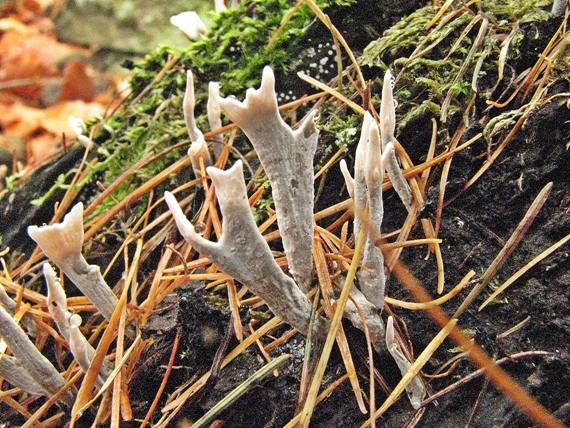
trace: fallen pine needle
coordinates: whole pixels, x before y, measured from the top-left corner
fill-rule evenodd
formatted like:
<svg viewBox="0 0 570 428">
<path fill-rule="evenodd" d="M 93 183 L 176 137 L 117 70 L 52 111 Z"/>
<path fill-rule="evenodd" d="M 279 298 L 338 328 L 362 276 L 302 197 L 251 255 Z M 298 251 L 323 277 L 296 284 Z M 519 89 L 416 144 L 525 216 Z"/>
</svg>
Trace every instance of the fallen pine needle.
<svg viewBox="0 0 570 428">
<path fill-rule="evenodd" d="M 451 291 L 440 297 L 436 299 L 425 302 L 408 302 L 392 298 L 388 296 L 385 296 L 385 301 L 390 304 L 399 307 L 410 310 L 424 310 L 430 307 L 442 305 L 444 303 L 448 301 L 458 294 L 468 283 L 475 274 L 475 273 L 472 269 Z"/>
<path fill-rule="evenodd" d="M 255 383 L 262 379 L 278 367 L 287 361 L 291 356 L 287 354 L 283 354 L 270 362 L 264 366 L 243 382 L 217 403 L 203 416 L 192 425 L 193 428 L 201 428 L 207 426 L 217 415 L 223 411 L 240 397 L 251 389 Z"/>
<path fill-rule="evenodd" d="M 494 300 L 497 296 L 534 266 L 543 260 L 560 247 L 570 240 L 570 233 L 534 258 L 524 266 L 520 269 L 492 293 L 478 309 L 480 311 L 486 306 Z"/>
</svg>

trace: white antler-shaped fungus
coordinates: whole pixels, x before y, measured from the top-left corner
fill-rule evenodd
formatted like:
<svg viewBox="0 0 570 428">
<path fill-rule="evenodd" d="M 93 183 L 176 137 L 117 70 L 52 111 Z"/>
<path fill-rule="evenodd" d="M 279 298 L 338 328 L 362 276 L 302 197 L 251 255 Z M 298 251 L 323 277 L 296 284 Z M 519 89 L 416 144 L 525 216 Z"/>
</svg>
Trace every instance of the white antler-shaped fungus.
<svg viewBox="0 0 570 428">
<path fill-rule="evenodd" d="M 191 160 L 193 169 L 196 176 L 197 177 L 201 176 L 202 165 L 203 163 L 204 168 L 212 165 L 212 161 L 208 149 L 203 133 L 197 128 L 194 114 L 195 102 L 195 95 L 192 71 L 188 70 L 185 94 L 183 100 L 183 112 L 187 129 L 192 143 L 188 151 L 188 154 Z"/>
<path fill-rule="evenodd" d="M 313 156 L 316 150 L 318 131 L 314 124 L 314 113 L 310 114 L 294 132 L 282 119 L 279 112 L 275 91 L 275 77 L 270 67 L 264 67 L 260 89 L 249 88 L 242 103 L 232 98 L 218 98 L 219 104 L 232 121 L 238 125 L 250 140 L 271 183 L 278 224 L 289 265 L 289 269 L 300 288 L 305 292 L 309 290 L 312 274 L 313 217 L 314 195 Z"/>
<path fill-rule="evenodd" d="M 30 376 L 21 366 L 16 358 L 4 354 L 0 354 L 0 376 L 15 386 L 30 394 L 40 395 L 45 396 L 50 394 Z"/>
<path fill-rule="evenodd" d="M 386 328 L 386 345 L 389 352 L 396 363 L 402 375 L 405 375 L 410 368 L 411 364 L 398 347 L 398 346 L 394 339 L 395 337 L 393 322 L 393 317 L 389 315 Z M 420 407 L 425 390 L 421 381 L 417 375 L 415 375 L 406 387 L 406 391 L 410 402 L 415 410 Z"/>
<path fill-rule="evenodd" d="M 54 395 L 65 386 L 66 382 L 62 375 L 58 372 L 45 356 L 42 355 L 21 328 L 4 308 L 0 305 L 0 334 L 16 358 L 19 364 L 29 375 L 36 383 L 50 395 Z M 72 405 L 74 401 L 74 395 L 68 390 L 62 395 L 61 400 L 68 405 Z"/>
<path fill-rule="evenodd" d="M 209 90 L 207 106 L 207 113 L 210 129 L 214 131 L 222 127 L 221 116 L 221 109 L 218 101 L 220 84 L 217 82 L 209 82 Z M 215 158 L 218 159 L 222 151 L 223 147 L 222 143 L 223 139 L 221 134 L 217 134 L 214 138 L 215 143 L 213 147 Z"/>
<path fill-rule="evenodd" d="M 0 303 L 11 315 L 15 315 L 17 305 L 15 301 L 10 298 L 6 292 L 3 285 L 0 284 Z M 32 337 L 36 336 L 37 327 L 33 317 L 30 316 L 29 313 L 25 313 L 21 320 L 22 324 L 27 328 L 28 332 Z"/>
<path fill-rule="evenodd" d="M 83 335 L 78 328 L 81 324 L 81 318 L 78 314 L 73 314 L 67 310 L 67 298 L 64 290 L 49 263 L 44 263 L 43 267 L 43 271 L 47 286 L 47 302 L 48 310 L 54 319 L 59 330 L 63 338 L 67 341 L 74 356 L 82 369 L 86 371 L 95 355 L 96 351 Z M 112 370 L 111 363 L 105 361 L 100 370 L 100 379 L 106 379 Z M 88 362 L 86 366 L 85 361 Z"/>
<path fill-rule="evenodd" d="M 79 314 L 72 314 L 68 321 L 68 327 L 70 335 L 68 342 L 69 342 L 70 348 L 75 360 L 76 360 L 83 371 L 87 372 L 95 355 L 95 350 L 89 343 L 79 328 L 81 326 L 82 320 Z M 112 368 L 108 366 L 107 361 L 104 361 L 98 377 L 97 376 L 96 386 L 99 390 L 103 386 L 104 380 L 107 379 L 111 372 Z"/>
<path fill-rule="evenodd" d="M 363 222 L 367 222 L 367 237 L 362 259 L 363 268 L 358 271 L 359 288 L 369 301 L 382 311 L 384 302 L 385 277 L 383 263 L 383 256 L 376 243 L 380 235 L 381 224 L 383 216 L 382 183 L 385 168 L 387 170 L 394 187 L 407 209 L 411 211 L 413 202 L 412 193 L 401 171 L 396 158 L 393 144 L 395 124 L 395 111 L 392 90 L 392 78 L 389 70 L 385 73 L 380 115 L 380 130 L 369 113 L 365 112 L 361 135 L 355 154 L 355 175 L 353 179 L 348 171 L 345 160 L 341 161 L 340 167 L 345 180 L 348 191 L 355 204 L 354 235 L 358 236 Z M 367 204 L 369 208 L 368 218 L 361 218 Z"/>
<path fill-rule="evenodd" d="M 367 227 L 367 234 L 363 254 L 362 263 L 363 267 L 358 271 L 359 288 L 369 302 L 373 304 L 380 312 L 383 310 L 385 285 L 384 260 L 380 249 L 375 245 L 380 233 L 383 215 L 382 184 L 384 173 L 384 157 L 381 152 L 380 135 L 377 125 L 367 111 L 364 116 L 361 135 L 356 151 L 355 160 L 355 176 L 353 180 L 344 162 L 341 162 L 341 170 L 344 176 L 347 187 L 355 205 L 354 233 L 356 237 L 360 232 L 361 227 Z M 368 204 L 368 218 L 363 218 L 364 210 Z"/>
<path fill-rule="evenodd" d="M 86 135 L 87 131 L 87 128 L 84 122 L 80 117 L 70 116 L 68 119 L 69 124 L 78 140 L 88 150 L 92 148 L 94 144 L 93 140 Z"/>
<path fill-rule="evenodd" d="M 223 217 L 222 234 L 218 242 L 211 242 L 198 235 L 182 211 L 175 198 L 171 193 L 165 191 L 165 199 L 172 213 L 180 232 L 189 244 L 206 256 L 222 270 L 244 284 L 253 292 L 263 299 L 271 310 L 284 321 L 288 323 L 304 334 L 308 334 L 311 312 L 311 302 L 300 290 L 292 279 L 283 273 L 275 261 L 268 245 L 256 226 L 248 201 L 241 161 L 237 161 L 229 170 L 223 171 L 213 167 L 207 169 L 208 175 L 212 178 Z M 328 323 L 323 317 L 317 317 L 314 331 L 326 333 Z"/>
<path fill-rule="evenodd" d="M 380 123 L 382 146 L 383 153 L 387 153 L 385 166 L 392 183 L 393 187 L 408 210 L 411 211 L 413 204 L 413 198 L 411 190 L 403 175 L 396 158 L 394 149 L 387 148 L 389 143 L 394 144 L 395 116 L 395 107 L 393 95 L 393 82 L 391 74 L 388 69 L 385 74 L 384 79 L 380 112 Z"/>
<path fill-rule="evenodd" d="M 207 28 L 203 21 L 195 11 L 186 11 L 173 16 L 170 18 L 170 22 L 180 30 L 192 41 L 198 41 L 201 37 L 207 33 Z"/>
<path fill-rule="evenodd" d="M 383 159 L 380 142 L 380 136 L 377 124 L 373 120 L 369 127 L 369 139 L 366 148 L 365 168 L 366 198 L 369 206 L 368 217 L 362 221 L 367 221 L 367 236 L 364 248 L 362 261 L 363 267 L 358 273 L 359 287 L 365 297 L 381 311 L 383 310 L 385 285 L 384 260 L 382 253 L 376 242 L 380 235 L 381 225 L 383 217 L 382 183 L 384 174 Z"/>
<path fill-rule="evenodd" d="M 29 235 L 41 248 L 45 255 L 59 267 L 94 305 L 105 319 L 110 320 L 118 300 L 106 283 L 101 274 L 99 266 L 88 264 L 81 252 L 83 244 L 83 204 L 78 202 L 64 218 L 61 223 L 43 227 L 29 226 L 27 230 Z"/>
<path fill-rule="evenodd" d="M 46 281 L 47 289 L 47 302 L 48 310 L 55 322 L 63 338 L 68 342 L 70 337 L 69 330 L 69 319 L 71 314 L 67 309 L 67 300 L 65 292 L 59 281 L 53 269 L 49 263 L 43 263 L 43 273 Z"/>
</svg>

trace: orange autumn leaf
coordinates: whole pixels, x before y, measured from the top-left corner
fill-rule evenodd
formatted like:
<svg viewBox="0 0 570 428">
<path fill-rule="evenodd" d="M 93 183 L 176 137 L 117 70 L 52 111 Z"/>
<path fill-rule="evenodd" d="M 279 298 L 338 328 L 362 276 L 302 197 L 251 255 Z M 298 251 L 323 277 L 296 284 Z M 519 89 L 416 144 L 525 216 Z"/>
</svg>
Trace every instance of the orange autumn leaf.
<svg viewBox="0 0 570 428">
<path fill-rule="evenodd" d="M 96 95 L 95 86 L 92 77 L 89 75 L 87 65 L 80 61 L 69 61 L 64 68 L 64 81 L 59 95 L 58 102 L 73 100 L 82 100 L 88 102 L 93 101 Z"/>
<path fill-rule="evenodd" d="M 45 15 L 45 0 L 19 0 L 0 5 L 0 149 L 32 167 L 60 152 L 76 139 L 68 121 L 70 116 L 75 116 L 87 121 L 96 116 L 102 116 L 120 102 L 119 94 L 120 78 L 93 70 L 83 61 L 92 53 L 89 49 L 57 41 L 52 21 Z"/>
<path fill-rule="evenodd" d="M 52 77 L 62 76 L 62 72 L 57 65 L 72 55 L 87 55 L 89 50 L 58 42 L 54 36 L 43 34 L 23 34 L 13 31 L 9 31 L 0 36 L 0 82 L 11 82 L 3 91 L 23 97 L 28 101 L 37 103 L 40 98 L 42 85 Z"/>
<path fill-rule="evenodd" d="M 37 165 L 43 161 L 60 152 L 63 147 L 63 137 L 69 142 L 74 141 L 75 135 L 68 122 L 69 116 L 76 116 L 86 121 L 104 114 L 104 107 L 98 103 L 87 103 L 83 101 L 78 100 L 59 103 L 45 109 L 30 107 L 20 103 L 14 103 L 7 105 L 0 104 L 0 127 L 4 134 L 20 138 L 27 142 L 27 162 L 33 165 Z"/>
</svg>

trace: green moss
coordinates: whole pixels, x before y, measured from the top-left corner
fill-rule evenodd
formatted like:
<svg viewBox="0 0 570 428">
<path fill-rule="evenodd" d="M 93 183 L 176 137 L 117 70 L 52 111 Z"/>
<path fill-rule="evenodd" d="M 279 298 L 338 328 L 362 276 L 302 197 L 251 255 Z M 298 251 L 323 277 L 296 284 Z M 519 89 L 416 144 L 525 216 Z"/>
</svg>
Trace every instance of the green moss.
<svg viewBox="0 0 570 428">
<path fill-rule="evenodd" d="M 124 63 L 133 72 L 130 81 L 132 93 L 117 112 L 107 119 L 100 119 L 87 124 L 97 146 L 89 158 L 90 162 L 96 155 L 98 161 L 89 171 L 87 178 L 74 186 L 81 188 L 88 186 L 93 190 L 84 193 L 100 192 L 95 185 L 96 180 L 106 188 L 146 154 L 168 153 L 149 165 L 136 171 L 134 176 L 122 183 L 96 210 L 92 215 L 96 216 L 126 197 L 150 178 L 157 175 L 171 164 L 186 155 L 189 143 L 182 112 L 182 102 L 186 81 L 185 69 L 190 69 L 194 72 L 197 100 L 196 112 L 198 125 L 205 131 L 209 129 L 205 108 L 207 100 L 207 82 L 220 81 L 222 95 L 234 95 L 242 99 L 247 88 L 259 86 L 263 66 L 271 65 L 278 75 L 292 71 L 297 64 L 294 59 L 301 48 L 299 44 L 309 25 L 316 18 L 306 4 L 291 14 L 294 3 L 287 0 L 252 0 L 243 2 L 241 6 L 212 16 L 212 24 L 208 36 L 199 42 L 189 43 L 186 49 L 178 50 L 168 46 L 161 46 L 153 50 L 142 61 Z M 74 173 L 62 174 L 46 194 L 34 201 L 35 205 L 42 205 L 58 190 L 68 188 Z M 352 4 L 355 0 L 318 0 L 317 4 L 323 9 L 333 5 L 339 6 Z M 239 133 L 234 145 L 241 151 L 250 151 L 249 142 Z M 136 215 L 145 208 L 147 201 L 143 198 L 130 207 Z M 291 19 L 268 48 L 268 43 L 286 18 Z M 171 182 L 154 190 L 158 194 L 175 183 Z M 169 151 L 172 146 L 185 142 L 179 149 Z M 272 203 L 268 198 L 264 205 Z"/>
<path fill-rule="evenodd" d="M 141 61 L 127 65 L 132 71 L 132 93 L 121 109 L 108 119 L 91 122 L 99 160 L 81 186 L 99 180 L 106 187 L 147 153 L 157 154 L 168 151 L 167 155 L 139 170 L 107 199 L 94 214 L 107 209 L 186 154 L 189 143 L 181 108 L 186 78 L 184 71 L 189 68 L 194 72 L 197 100 L 196 112 L 198 124 L 205 132 L 208 128 L 205 112 L 208 81 L 220 81 L 222 95 L 234 95 L 242 100 L 247 88 L 259 86 L 262 68 L 270 64 L 278 75 L 290 74 L 297 64 L 297 54 L 306 47 L 301 45 L 306 30 L 315 17 L 305 4 L 292 14 L 291 19 L 268 47 L 268 43 L 291 12 L 294 3 L 287 0 L 252 0 L 239 7 L 212 16 L 212 25 L 207 37 L 180 50 L 165 46 L 158 47 Z M 471 95 L 471 80 L 475 63 L 481 55 L 485 56 L 480 76 L 489 82 L 496 80 L 499 49 L 498 35 L 509 34 L 515 21 L 530 15 L 542 20 L 546 14 L 538 8 L 539 2 L 522 0 L 498 1 L 485 0 L 475 4 L 491 18 L 485 45 L 471 58 L 467 72 L 458 80 L 458 74 L 464 65 L 480 25 L 480 21 L 458 41 L 474 16 L 466 13 L 457 14 L 441 28 L 424 29 L 440 8 L 430 6 L 417 10 L 368 46 L 361 59 L 362 68 L 374 69 L 372 74 L 379 77 L 389 65 L 395 72 L 405 68 L 396 85 L 396 97 L 400 104 L 397 111 L 399 131 L 414 121 L 425 121 L 441 115 L 441 106 L 448 93 L 453 94 L 447 112 L 452 119 L 463 111 Z M 350 147 L 357 141 L 362 118 L 353 112 L 325 102 L 321 107 L 319 126 L 321 135 L 316 164 L 317 170 L 343 143 Z M 380 106 L 381 79 L 373 80 L 371 92 L 376 109 Z M 516 57 L 524 38 L 520 32 L 513 39 L 508 58 Z M 326 11 L 327 6 L 352 4 L 354 0 L 317 0 L 318 5 Z M 257 208 L 258 221 L 267 217 L 261 212 L 273 201 L 264 195 Z M 250 149 L 249 144 L 240 133 L 233 146 L 244 152 Z M 63 176 L 52 190 L 67 186 L 71 176 Z M 132 209 L 136 212 L 146 206 L 143 198 Z M 171 146 L 185 142 L 178 150 L 167 151 Z M 424 52 L 410 59 L 415 50 Z M 162 187 L 154 190 L 160 195 Z"/>
<path fill-rule="evenodd" d="M 478 89 L 478 99 L 491 94 L 498 79 L 498 69 L 501 40 L 513 30 L 517 29 L 509 48 L 507 59 L 515 63 L 526 34 L 518 27 L 527 22 L 541 22 L 551 16 L 541 8 L 546 4 L 541 0 L 482 0 L 471 5 L 474 14 L 458 13 L 450 8 L 430 29 L 425 29 L 441 8 L 430 6 L 417 10 L 390 29 L 386 31 L 382 37 L 368 45 L 359 61 L 363 67 L 384 69 L 390 68 L 399 76 L 396 85 L 396 97 L 400 104 L 397 127 L 400 131 L 414 121 L 425 123 L 431 119 L 459 121 L 474 93 L 471 87 L 477 62 L 482 65 L 475 79 Z M 489 20 L 483 43 L 473 47 L 484 19 Z M 379 93 L 382 81 L 378 77 L 372 93 Z M 377 107 L 381 102 L 376 96 L 373 100 Z"/>
<path fill-rule="evenodd" d="M 190 43 L 187 49 L 177 50 L 163 45 L 150 53 L 141 61 L 126 65 L 132 69 L 131 87 L 133 93 L 126 101 L 122 109 L 110 118 L 90 124 L 95 127 L 95 142 L 99 144 L 97 154 L 101 160 L 93 169 L 89 179 L 95 177 L 106 186 L 147 153 L 157 154 L 180 142 L 189 142 L 182 113 L 182 101 L 186 80 L 185 69 L 191 69 L 194 74 L 197 97 L 196 111 L 198 124 L 205 132 L 208 128 L 205 110 L 207 98 L 207 82 L 212 81 L 221 81 L 221 94 L 232 94 L 242 99 L 247 88 L 259 86 L 262 68 L 270 63 L 278 75 L 294 68 L 293 53 L 299 50 L 298 44 L 310 22 L 316 19 L 308 7 L 303 6 L 294 13 L 290 21 L 268 49 L 267 44 L 291 10 L 291 2 L 284 0 L 256 0 L 245 3 L 240 7 L 212 16 L 212 26 L 207 37 L 198 42 Z M 108 209 L 143 183 L 185 155 L 187 146 L 172 152 L 150 165 L 137 171 L 134 177 L 121 185 L 110 198 L 103 202 L 94 214 Z M 349 4 L 353 1 L 335 0 L 326 1 L 320 0 L 318 4 L 323 8 L 333 4 L 339 5 Z M 242 136 L 235 144 L 245 150 L 246 141 Z M 143 208 L 145 200 L 138 203 Z M 267 198 L 266 205 L 272 202 Z M 162 72 L 162 78 L 156 78 Z"/>
</svg>

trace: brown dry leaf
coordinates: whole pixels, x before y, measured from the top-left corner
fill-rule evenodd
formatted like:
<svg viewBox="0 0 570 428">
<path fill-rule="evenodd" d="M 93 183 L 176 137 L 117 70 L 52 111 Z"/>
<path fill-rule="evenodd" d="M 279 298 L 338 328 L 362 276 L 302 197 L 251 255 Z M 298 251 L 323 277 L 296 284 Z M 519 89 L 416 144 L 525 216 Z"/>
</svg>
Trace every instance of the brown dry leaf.
<svg viewBox="0 0 570 428">
<path fill-rule="evenodd" d="M 46 132 L 40 133 L 27 141 L 26 148 L 26 156 L 27 158 L 26 165 L 33 167 L 39 165 L 43 162 L 60 153 L 63 147 L 63 142 L 61 137 L 56 137 Z"/>
<path fill-rule="evenodd" d="M 62 76 L 62 72 L 57 65 L 72 55 L 87 55 L 89 50 L 58 42 L 54 36 L 43 34 L 22 34 L 14 31 L 10 31 L 3 34 L 0 38 L 0 82 L 10 82 L 16 84 L 3 90 L 9 93 L 22 97 L 30 104 L 37 104 L 40 100 L 42 85 L 46 78 Z M 17 86 L 18 81 L 23 83 Z"/>
<path fill-rule="evenodd" d="M 82 100 L 88 102 L 94 101 L 96 95 L 95 86 L 86 64 L 80 61 L 69 61 L 64 68 L 64 81 L 59 95 L 58 102 L 73 100 Z"/>
</svg>

